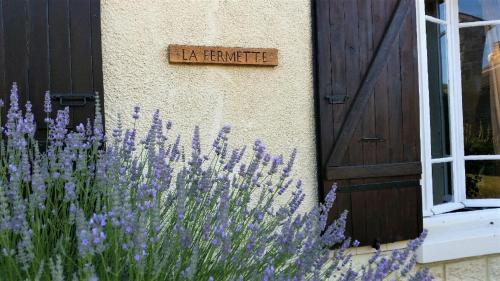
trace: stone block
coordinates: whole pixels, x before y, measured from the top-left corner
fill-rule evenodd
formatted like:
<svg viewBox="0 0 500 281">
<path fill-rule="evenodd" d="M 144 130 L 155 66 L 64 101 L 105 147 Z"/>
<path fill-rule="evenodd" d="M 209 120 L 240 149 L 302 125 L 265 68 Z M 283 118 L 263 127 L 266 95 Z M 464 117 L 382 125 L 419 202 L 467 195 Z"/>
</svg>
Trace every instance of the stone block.
<svg viewBox="0 0 500 281">
<path fill-rule="evenodd" d="M 488 271 L 489 280 L 500 280 L 500 255 L 496 255 L 488 258 L 488 267 L 489 273 Z"/>
<path fill-rule="evenodd" d="M 484 257 L 476 259 L 471 259 L 463 260 L 455 262 L 450 262 L 445 265 L 445 272 L 447 281 L 487 281 L 487 259 Z"/>
<path fill-rule="evenodd" d="M 432 275 L 434 281 L 442 281 L 446 280 L 445 277 L 445 268 L 444 264 L 440 263 L 437 264 L 427 265 L 422 266 L 429 268 Z"/>
</svg>

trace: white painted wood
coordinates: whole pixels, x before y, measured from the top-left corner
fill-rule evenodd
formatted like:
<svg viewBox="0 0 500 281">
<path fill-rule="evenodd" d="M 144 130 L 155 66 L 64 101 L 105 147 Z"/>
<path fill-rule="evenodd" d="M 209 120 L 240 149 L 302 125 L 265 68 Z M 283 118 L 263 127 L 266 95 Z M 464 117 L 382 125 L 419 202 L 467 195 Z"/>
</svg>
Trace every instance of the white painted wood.
<svg viewBox="0 0 500 281">
<path fill-rule="evenodd" d="M 500 253 L 500 209 L 485 210 L 446 214 L 430 217 L 424 219 L 424 228 L 428 230 L 428 235 L 423 244 L 417 251 L 417 261 L 420 263 L 426 263 L 491 254 Z"/>
<path fill-rule="evenodd" d="M 463 202 L 466 207 L 500 207 L 500 199 L 467 199 Z"/>
<path fill-rule="evenodd" d="M 464 208 L 465 206 L 463 203 L 459 202 L 451 202 L 442 204 L 436 205 L 434 205 L 431 209 L 432 213 L 435 215 L 437 215 L 450 212 L 453 211 Z"/>
<path fill-rule="evenodd" d="M 432 164 L 439 163 L 451 162 L 455 159 L 452 157 L 447 157 L 445 158 L 439 158 L 431 159 L 430 161 Z"/>
<path fill-rule="evenodd" d="M 440 19 L 427 15 L 425 15 L 425 18 L 427 21 L 434 22 L 434 23 L 446 25 L 448 23 L 444 20 Z"/>
<path fill-rule="evenodd" d="M 487 21 L 481 21 L 469 22 L 459 23 L 459 28 L 474 27 L 492 25 L 498 25 L 500 24 L 500 20 L 491 20 Z"/>
<path fill-rule="evenodd" d="M 431 159 L 430 122 L 430 115 L 428 83 L 427 50 L 425 8 L 425 4 L 423 0 L 416 1 L 417 9 L 417 32 L 418 54 L 419 84 L 420 118 L 421 155 L 422 171 L 422 192 L 423 196 L 422 201 L 424 214 L 433 214 L 431 211 L 433 201 L 432 184 L 432 165 L 429 159 Z"/>
<path fill-rule="evenodd" d="M 463 159 L 468 160 L 500 160 L 500 155 L 468 155 L 463 157 L 465 158 Z"/>
</svg>

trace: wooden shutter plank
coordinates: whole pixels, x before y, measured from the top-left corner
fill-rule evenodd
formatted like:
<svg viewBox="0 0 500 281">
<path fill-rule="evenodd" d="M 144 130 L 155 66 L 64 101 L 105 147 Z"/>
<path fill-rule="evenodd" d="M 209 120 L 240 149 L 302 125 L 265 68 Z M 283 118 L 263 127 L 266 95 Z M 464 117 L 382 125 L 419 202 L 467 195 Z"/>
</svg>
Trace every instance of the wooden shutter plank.
<svg viewBox="0 0 500 281">
<path fill-rule="evenodd" d="M 70 3 L 70 31 L 72 82 L 73 80 L 72 89 L 73 93 L 92 92 L 93 85 L 92 78 L 92 56 L 91 33 L 90 10 L 90 0 L 72 0 Z"/>
<path fill-rule="evenodd" d="M 29 90 L 28 97 L 33 105 L 33 112 L 36 120 L 42 120 L 45 118 L 43 93 L 50 89 L 50 74 L 49 51 L 48 24 L 48 0 L 29 0 L 30 24 L 29 32 L 30 36 L 29 45 Z M 41 137 L 42 139 L 46 137 L 46 125 L 42 122 L 37 122 L 37 136 Z"/>
<path fill-rule="evenodd" d="M 358 0 L 358 16 L 359 22 L 358 26 L 359 32 L 360 58 L 360 66 L 361 74 L 367 73 L 366 72 L 373 56 L 373 37 L 372 10 L 372 1 Z M 375 119 L 373 118 L 375 111 L 374 95 L 370 93 L 370 96 L 361 125 L 362 131 L 362 137 L 374 137 L 378 136 L 375 130 Z M 374 164 L 377 162 L 376 155 L 376 142 L 363 142 L 361 143 L 363 155 L 363 164 Z"/>
<path fill-rule="evenodd" d="M 327 95 L 338 95 L 343 96 L 347 95 L 346 74 L 346 25 L 345 23 L 346 19 L 344 13 L 346 1 L 321 1 L 322 2 L 330 2 L 329 11 L 329 23 L 328 27 L 330 31 L 330 36 L 326 37 L 328 40 L 329 51 L 331 56 L 330 62 L 332 66 L 330 77 L 332 86 L 329 91 L 322 94 L 322 96 Z M 339 134 L 341 121 L 342 119 L 344 104 L 331 105 L 327 104 L 333 112 L 332 118 L 333 134 L 334 140 Z M 329 152 L 324 159 L 325 163 L 327 162 L 331 151 L 327 151 Z M 333 140 L 331 145 L 329 146 L 330 150 L 333 146 Z M 351 103 L 347 99 L 346 104 Z"/>
<path fill-rule="evenodd" d="M 332 60 L 329 41 L 331 29 L 333 28 L 330 24 L 330 1 L 315 1 L 315 11 L 318 18 L 320 18 L 322 23 L 326 22 L 329 24 L 319 24 L 316 26 L 317 34 L 316 46 L 317 50 L 316 56 L 322 58 L 324 63 L 318 65 L 318 69 L 316 73 L 317 85 L 317 91 L 320 93 L 317 101 L 319 113 L 322 117 L 320 121 L 320 134 L 322 137 L 320 138 L 321 146 L 332 147 L 333 143 L 333 113 L 331 105 L 323 101 L 325 95 L 327 95 L 332 92 Z M 322 150 L 320 154 L 320 164 L 325 165 L 329 155 L 329 150 Z"/>
<path fill-rule="evenodd" d="M 91 18 L 91 38 L 92 60 L 92 72 L 93 90 L 99 92 L 101 95 L 103 92 L 103 81 L 102 58 L 101 31 L 100 16 L 101 18 L 100 4 L 100 0 L 91 0 L 90 4 Z"/>
<path fill-rule="evenodd" d="M 54 93 L 71 93 L 72 89 L 71 48 L 70 50 L 70 27 L 69 1 L 49 1 L 49 35 L 50 57 L 50 91 Z M 58 103 L 54 103 L 54 109 L 58 109 Z"/>
<path fill-rule="evenodd" d="M 420 162 L 405 162 L 403 163 L 393 163 L 385 164 L 365 165 L 347 166 L 333 167 L 328 167 L 327 169 L 326 176 L 328 180 L 332 180 L 360 178 L 386 177 L 390 176 L 421 175 L 421 166 Z"/>
<path fill-rule="evenodd" d="M 342 119 L 337 123 L 341 124 L 349 118 L 348 113 L 353 101 L 354 101 L 365 71 L 367 71 L 360 68 L 361 48 L 359 41 L 360 34 L 359 25 L 364 19 L 359 19 L 358 24 L 349 24 L 349 20 L 358 17 L 358 10 L 357 1 L 347 1 L 344 7 L 345 19 L 346 46 L 346 72 L 345 77 L 349 77 L 346 82 L 347 86 L 347 95 L 350 97 L 347 103 L 340 105 L 339 108 L 342 108 Z M 344 157 L 340 157 L 339 161 L 346 162 L 350 164 L 363 164 L 363 157 L 362 142 L 356 141 L 363 137 L 362 132 L 363 127 L 359 126 L 354 131 L 348 143 L 348 154 L 344 153 Z M 359 184 L 363 181 L 359 179 L 353 179 L 353 184 Z M 343 133 L 344 128 L 341 126 L 339 137 L 335 140 L 338 142 L 340 137 Z"/>
<path fill-rule="evenodd" d="M 388 89 L 387 80 L 389 76 L 388 73 L 388 68 L 386 65 L 380 72 L 379 76 L 374 88 L 375 112 L 374 117 L 376 129 L 376 135 L 385 137 L 389 136 L 389 118 L 388 95 Z M 373 41 L 375 46 L 381 45 L 380 44 L 388 24 L 387 18 L 391 17 L 391 13 L 396 5 L 393 5 L 394 0 L 390 2 L 386 0 L 383 5 L 374 3 L 372 9 Z M 376 142 L 376 155 L 377 163 L 386 163 L 390 162 L 389 157 L 390 146 L 388 141 Z"/>
<path fill-rule="evenodd" d="M 388 107 L 390 108 L 389 121 L 389 133 L 387 141 L 390 148 L 390 162 L 396 162 L 401 161 L 403 157 L 402 142 L 402 109 L 401 98 L 402 92 L 400 70 L 401 65 L 399 47 L 399 35 L 395 39 L 393 51 L 388 59 L 388 72 L 393 74 L 392 77 L 388 77 L 387 81 L 388 83 Z"/>
<path fill-rule="evenodd" d="M 26 1 L 8 0 L 4 0 L 3 5 L 5 39 L 5 62 L 6 80 L 9 90 L 13 82 L 17 82 L 20 94 L 19 99 L 21 104 L 25 103 L 29 85 L 28 80 L 28 32 L 29 20 L 27 12 Z"/>
<path fill-rule="evenodd" d="M 6 76 L 5 69 L 5 44 L 4 21 L 4 11 L 3 4 L 4 0 L 0 0 L 0 98 L 5 102 L 9 101 L 8 100 L 8 88 L 5 78 L 6 80 L 5 74 Z M 6 120 L 4 118 L 5 114 L 5 110 L 2 110 L 2 120 Z"/>
<path fill-rule="evenodd" d="M 411 0 L 401 0 L 390 22 L 390 24 L 378 49 L 367 73 L 356 96 L 355 97 L 343 123 L 340 134 L 334 146 L 328 163 L 331 165 L 339 165 L 354 134 L 369 99 L 370 95 L 380 73 L 386 64 L 391 52 L 394 42 L 398 35 L 403 22 L 410 9 Z"/>
<path fill-rule="evenodd" d="M 101 20 L 100 0 L 91 0 L 90 4 L 91 14 L 91 36 L 92 58 L 92 71 L 93 91 L 98 93 L 100 98 L 102 115 L 103 126 L 105 123 L 105 118 L 103 102 L 104 100 L 103 74 L 102 65 L 102 55 L 101 32 Z M 89 106 L 95 106 L 93 103 Z M 95 113 L 95 109 L 90 109 L 93 110 Z"/>
<path fill-rule="evenodd" d="M 92 33 L 90 4 L 90 0 L 70 0 L 70 25 L 72 81 L 72 94 L 83 93 L 90 93 L 94 92 L 93 88 L 92 55 Z M 69 108 L 71 109 L 73 127 L 80 123 L 85 124 L 89 115 L 89 111 L 93 112 L 93 103 L 89 103 L 84 106 L 74 107 Z"/>
<path fill-rule="evenodd" d="M 406 89 L 402 94 L 402 105 L 403 103 L 402 117 L 403 123 L 402 140 L 404 160 L 409 161 L 415 161 L 420 159 L 420 149 L 419 142 L 414 140 L 420 139 L 419 115 L 420 115 L 418 104 L 419 104 L 419 96 L 417 80 L 415 79 L 402 79 L 402 89 Z M 410 14 L 409 16 L 411 20 L 406 21 L 402 31 L 405 34 L 413 34 L 411 40 L 400 38 L 401 68 L 401 77 L 418 77 L 418 58 L 416 44 L 416 14 Z"/>
</svg>

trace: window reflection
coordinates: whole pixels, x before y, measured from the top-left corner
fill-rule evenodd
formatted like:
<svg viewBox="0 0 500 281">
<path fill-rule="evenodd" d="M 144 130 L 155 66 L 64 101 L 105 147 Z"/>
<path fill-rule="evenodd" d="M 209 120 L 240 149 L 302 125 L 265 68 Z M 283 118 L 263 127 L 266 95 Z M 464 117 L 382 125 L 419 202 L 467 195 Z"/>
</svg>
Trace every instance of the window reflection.
<svg viewBox="0 0 500 281">
<path fill-rule="evenodd" d="M 466 155 L 477 155 L 500 154 L 500 45 L 499 41 L 500 37 L 500 26 L 493 26 L 489 26 L 469 27 L 460 29 L 462 91 L 464 131 L 464 146 Z"/>
<path fill-rule="evenodd" d="M 459 0 L 459 6 L 460 22 L 472 22 L 476 21 L 499 20 L 500 18 L 500 0 Z"/>
<path fill-rule="evenodd" d="M 465 161 L 466 179 L 466 192 L 467 198 L 472 199 L 500 198 L 500 161 Z"/>
<path fill-rule="evenodd" d="M 448 67 L 447 44 L 446 28 L 442 25 L 430 22 L 427 22 L 426 28 L 427 36 L 428 74 L 429 98 L 431 129 L 431 153 L 433 158 L 438 158 L 450 156 L 449 112 L 448 81 Z"/>
<path fill-rule="evenodd" d="M 433 194 L 433 201 L 434 205 L 445 203 L 453 201 L 452 171 L 451 163 L 437 163 L 432 165 Z"/>
<path fill-rule="evenodd" d="M 426 0 L 425 3 L 425 7 L 426 15 L 432 16 L 432 17 L 445 20 L 445 5 L 444 0 Z"/>
</svg>

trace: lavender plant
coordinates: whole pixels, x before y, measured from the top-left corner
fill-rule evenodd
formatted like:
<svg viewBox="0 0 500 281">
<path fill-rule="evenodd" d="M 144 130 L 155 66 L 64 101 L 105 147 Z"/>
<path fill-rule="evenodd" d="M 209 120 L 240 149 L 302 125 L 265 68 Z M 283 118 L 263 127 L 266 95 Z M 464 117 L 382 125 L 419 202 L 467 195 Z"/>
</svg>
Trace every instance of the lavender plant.
<svg viewBox="0 0 500 281">
<path fill-rule="evenodd" d="M 286 160 L 280 155 L 271 155 L 261 141 L 256 140 L 249 154 L 245 147 L 231 148 L 228 142 L 229 125 L 221 129 L 208 153 L 202 153 L 199 127 L 194 129 L 190 150 L 183 147 L 179 136 L 172 136 L 172 123 L 161 119 L 158 110 L 153 114 L 151 126 L 145 137 L 139 140 L 136 128 L 124 129 L 120 121 L 109 139 L 104 136 L 98 99 L 95 121 L 78 125 L 74 131 L 68 131 L 69 109 L 57 111 L 53 120 L 49 92 L 45 99 L 46 124 L 48 128 L 47 143 L 42 153 L 34 136 L 36 128 L 30 102 L 22 110 L 19 106 L 17 88 L 14 83 L 10 97 L 10 105 L 0 139 L 0 275 L 3 280 L 328 280 L 381 280 L 390 275 L 395 278 L 414 280 L 430 280 L 427 270 L 415 271 L 415 250 L 421 243 L 425 235 L 409 243 L 406 249 L 394 251 L 388 256 L 377 253 L 359 270 L 353 268 L 348 248 L 357 245 L 344 235 L 347 212 L 331 224 L 327 224 L 327 214 L 335 199 L 334 189 L 326 196 L 326 200 L 309 212 L 300 212 L 299 208 L 305 196 L 302 181 L 290 178 L 297 152 L 293 150 Z M 136 123 L 139 118 L 140 107 L 135 107 L 132 116 Z M 289 203 L 278 205 L 275 200 L 285 195 Z"/>
</svg>

